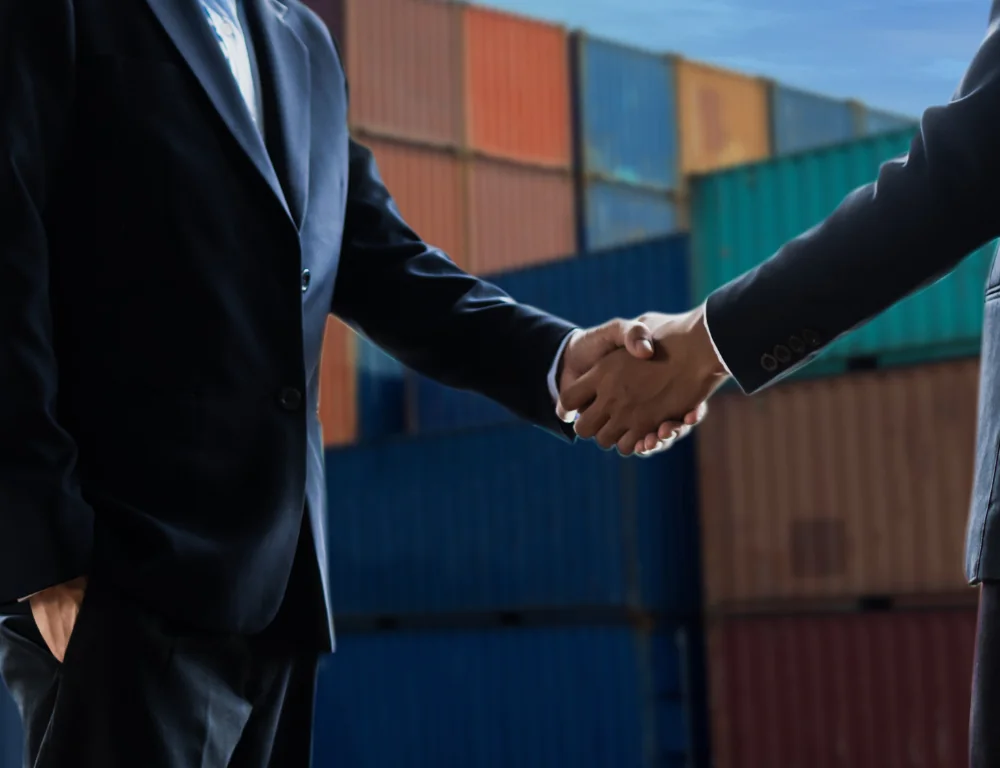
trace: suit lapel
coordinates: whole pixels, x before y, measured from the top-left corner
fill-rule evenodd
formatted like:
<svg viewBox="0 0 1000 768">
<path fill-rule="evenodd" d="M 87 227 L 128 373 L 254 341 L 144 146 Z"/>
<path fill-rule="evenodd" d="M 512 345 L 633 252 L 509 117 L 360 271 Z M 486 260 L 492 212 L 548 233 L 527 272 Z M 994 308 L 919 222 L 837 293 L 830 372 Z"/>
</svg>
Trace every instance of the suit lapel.
<svg viewBox="0 0 1000 768">
<path fill-rule="evenodd" d="M 255 126 L 220 46 L 214 38 L 197 0 L 145 0 L 148 4 L 188 65 L 229 130 L 269 185 L 285 209 L 289 213 L 279 180 L 269 157 L 260 133 Z"/>
<path fill-rule="evenodd" d="M 305 214 L 308 198 L 310 142 L 310 74 L 308 51 L 288 22 L 289 9 L 277 0 L 245 0 L 258 56 L 258 66 L 264 94 L 268 148 L 296 224 L 301 227 Z"/>
</svg>

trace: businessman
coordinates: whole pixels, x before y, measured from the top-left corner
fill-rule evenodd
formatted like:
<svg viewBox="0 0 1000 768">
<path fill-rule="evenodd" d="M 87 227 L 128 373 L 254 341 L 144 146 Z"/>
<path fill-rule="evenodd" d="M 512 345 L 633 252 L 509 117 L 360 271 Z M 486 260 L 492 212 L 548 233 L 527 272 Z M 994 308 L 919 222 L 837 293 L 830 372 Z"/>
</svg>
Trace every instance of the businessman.
<svg viewBox="0 0 1000 768">
<path fill-rule="evenodd" d="M 325 319 L 332 311 L 412 368 L 448 384 L 479 391 L 559 436 L 573 437 L 555 413 L 557 395 L 602 356 L 623 345 L 639 357 L 653 354 L 647 329 L 617 320 L 587 331 L 515 302 L 496 288 L 464 273 L 407 227 L 380 178 L 371 153 L 347 135 L 348 91 L 336 46 L 318 18 L 297 0 L 0 0 L 0 605 L 0 670 L 23 715 L 28 764 L 42 768 L 252 768 L 308 766 L 316 661 L 333 643 L 326 555 L 322 438 L 317 413 L 318 365 Z"/>
<path fill-rule="evenodd" d="M 788 243 L 766 262 L 714 292 L 704 306 L 683 315 L 646 317 L 654 324 L 657 353 L 653 361 L 634 365 L 614 352 L 563 392 L 561 407 L 570 416 L 580 412 L 576 433 L 628 453 L 657 451 L 656 423 L 663 417 L 684 414 L 706 400 L 730 374 L 746 394 L 753 394 L 803 366 L 838 337 L 953 269 L 965 256 L 1000 235 L 1000 0 L 993 3 L 987 35 L 949 105 L 926 110 L 908 155 L 882 165 L 876 182 L 852 192 L 824 223 Z M 980 609 L 971 716 L 971 765 L 975 768 L 1000 766 L 1000 480 L 997 470 L 1000 454 L 1000 260 L 995 259 L 985 289 L 977 457 L 966 548 L 966 573 L 971 584 L 980 584 Z"/>
</svg>

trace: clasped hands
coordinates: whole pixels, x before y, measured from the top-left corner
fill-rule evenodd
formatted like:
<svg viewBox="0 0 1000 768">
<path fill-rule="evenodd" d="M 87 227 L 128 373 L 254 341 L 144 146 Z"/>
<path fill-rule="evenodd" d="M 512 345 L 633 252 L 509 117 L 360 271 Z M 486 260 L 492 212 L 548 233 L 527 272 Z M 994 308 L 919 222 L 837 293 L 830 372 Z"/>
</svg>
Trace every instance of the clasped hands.
<svg viewBox="0 0 1000 768">
<path fill-rule="evenodd" d="M 729 376 L 718 357 L 704 321 L 704 307 L 686 313 L 673 315 L 648 313 L 632 321 L 616 320 L 594 329 L 580 332 L 567 344 L 559 379 L 559 403 L 557 411 L 563 421 L 574 424 L 575 434 L 584 439 L 594 439 L 604 449 L 616 448 L 621 455 L 649 455 L 665 449 L 685 434 L 704 417 L 708 399 Z"/>
</svg>

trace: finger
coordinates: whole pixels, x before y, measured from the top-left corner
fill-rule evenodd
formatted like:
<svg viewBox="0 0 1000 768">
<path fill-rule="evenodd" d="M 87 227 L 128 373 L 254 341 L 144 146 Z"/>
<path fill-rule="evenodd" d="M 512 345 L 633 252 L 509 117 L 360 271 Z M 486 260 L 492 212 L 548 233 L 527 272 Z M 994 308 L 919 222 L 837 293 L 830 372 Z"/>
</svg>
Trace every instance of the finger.
<svg viewBox="0 0 1000 768">
<path fill-rule="evenodd" d="M 626 321 L 625 326 L 624 345 L 629 353 L 634 357 L 641 359 L 646 359 L 652 357 L 654 353 L 654 349 L 652 341 L 652 333 L 646 325 L 637 321 Z"/>
<path fill-rule="evenodd" d="M 675 443 L 676 439 L 672 437 L 666 440 L 657 440 L 654 446 L 650 448 L 644 447 L 644 450 L 640 453 L 641 457 L 646 458 L 657 455 L 669 449 Z"/>
<path fill-rule="evenodd" d="M 596 372 L 592 369 L 581 376 L 561 393 L 559 399 L 559 406 L 567 416 L 567 420 L 571 420 L 579 412 L 590 406 L 596 397 L 598 377 Z"/>
<path fill-rule="evenodd" d="M 595 403 L 580 414 L 574 424 L 574 429 L 577 435 L 584 439 L 590 439 L 595 437 L 602 428 L 607 424 L 610 419 L 610 414 L 603 408 L 601 403 Z"/>
<path fill-rule="evenodd" d="M 638 451 L 637 445 L 644 444 L 640 431 L 634 429 L 630 430 L 618 440 L 616 448 L 621 456 L 629 456 Z"/>
<path fill-rule="evenodd" d="M 576 417 L 576 412 L 569 412 L 564 406 L 561 398 L 557 401 L 556 408 L 556 413 L 558 418 L 565 423 L 572 423 Z"/>
<path fill-rule="evenodd" d="M 618 442 L 627 430 L 625 426 L 621 425 L 618 421 L 611 419 L 596 433 L 596 442 L 602 449 L 609 450 L 617 446 Z"/>
<path fill-rule="evenodd" d="M 659 440 L 669 439 L 673 434 L 685 426 L 683 422 L 672 421 L 668 421 L 661 424 L 656 433 Z"/>
<path fill-rule="evenodd" d="M 703 402 L 697 409 L 689 413 L 685 417 L 684 422 L 686 425 L 693 426 L 698 424 L 706 417 L 708 410 L 708 406 L 707 402 Z"/>
</svg>

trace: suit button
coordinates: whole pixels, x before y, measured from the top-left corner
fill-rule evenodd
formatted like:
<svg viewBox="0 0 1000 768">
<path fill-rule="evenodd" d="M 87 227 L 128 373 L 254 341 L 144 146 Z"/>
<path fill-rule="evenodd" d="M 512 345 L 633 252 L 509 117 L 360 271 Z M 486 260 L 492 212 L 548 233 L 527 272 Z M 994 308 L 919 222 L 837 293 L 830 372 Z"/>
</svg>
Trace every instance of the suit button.
<svg viewBox="0 0 1000 768">
<path fill-rule="evenodd" d="M 788 347 L 781 345 L 777 345 L 774 350 L 774 356 L 779 363 L 786 364 L 791 360 L 791 353 Z"/>
<path fill-rule="evenodd" d="M 309 269 L 304 269 L 301 274 L 301 289 L 304 294 L 307 291 L 311 281 L 311 274 Z"/>
<path fill-rule="evenodd" d="M 298 410 L 302 403 L 302 394 L 298 389 L 287 387 L 279 392 L 278 401 L 280 406 L 284 409 L 290 411 Z"/>
<path fill-rule="evenodd" d="M 772 372 L 776 370 L 778 366 L 777 360 L 771 354 L 764 354 L 761 359 L 761 365 L 764 370 L 768 372 Z"/>
<path fill-rule="evenodd" d="M 798 354 L 802 354 L 805 350 L 805 346 L 803 340 L 796 336 L 792 336 L 789 340 L 788 345 L 794 353 Z"/>
<path fill-rule="evenodd" d="M 820 337 L 814 330 L 803 330 L 802 335 L 806 343 L 811 347 L 818 347 L 820 344 Z"/>
</svg>

